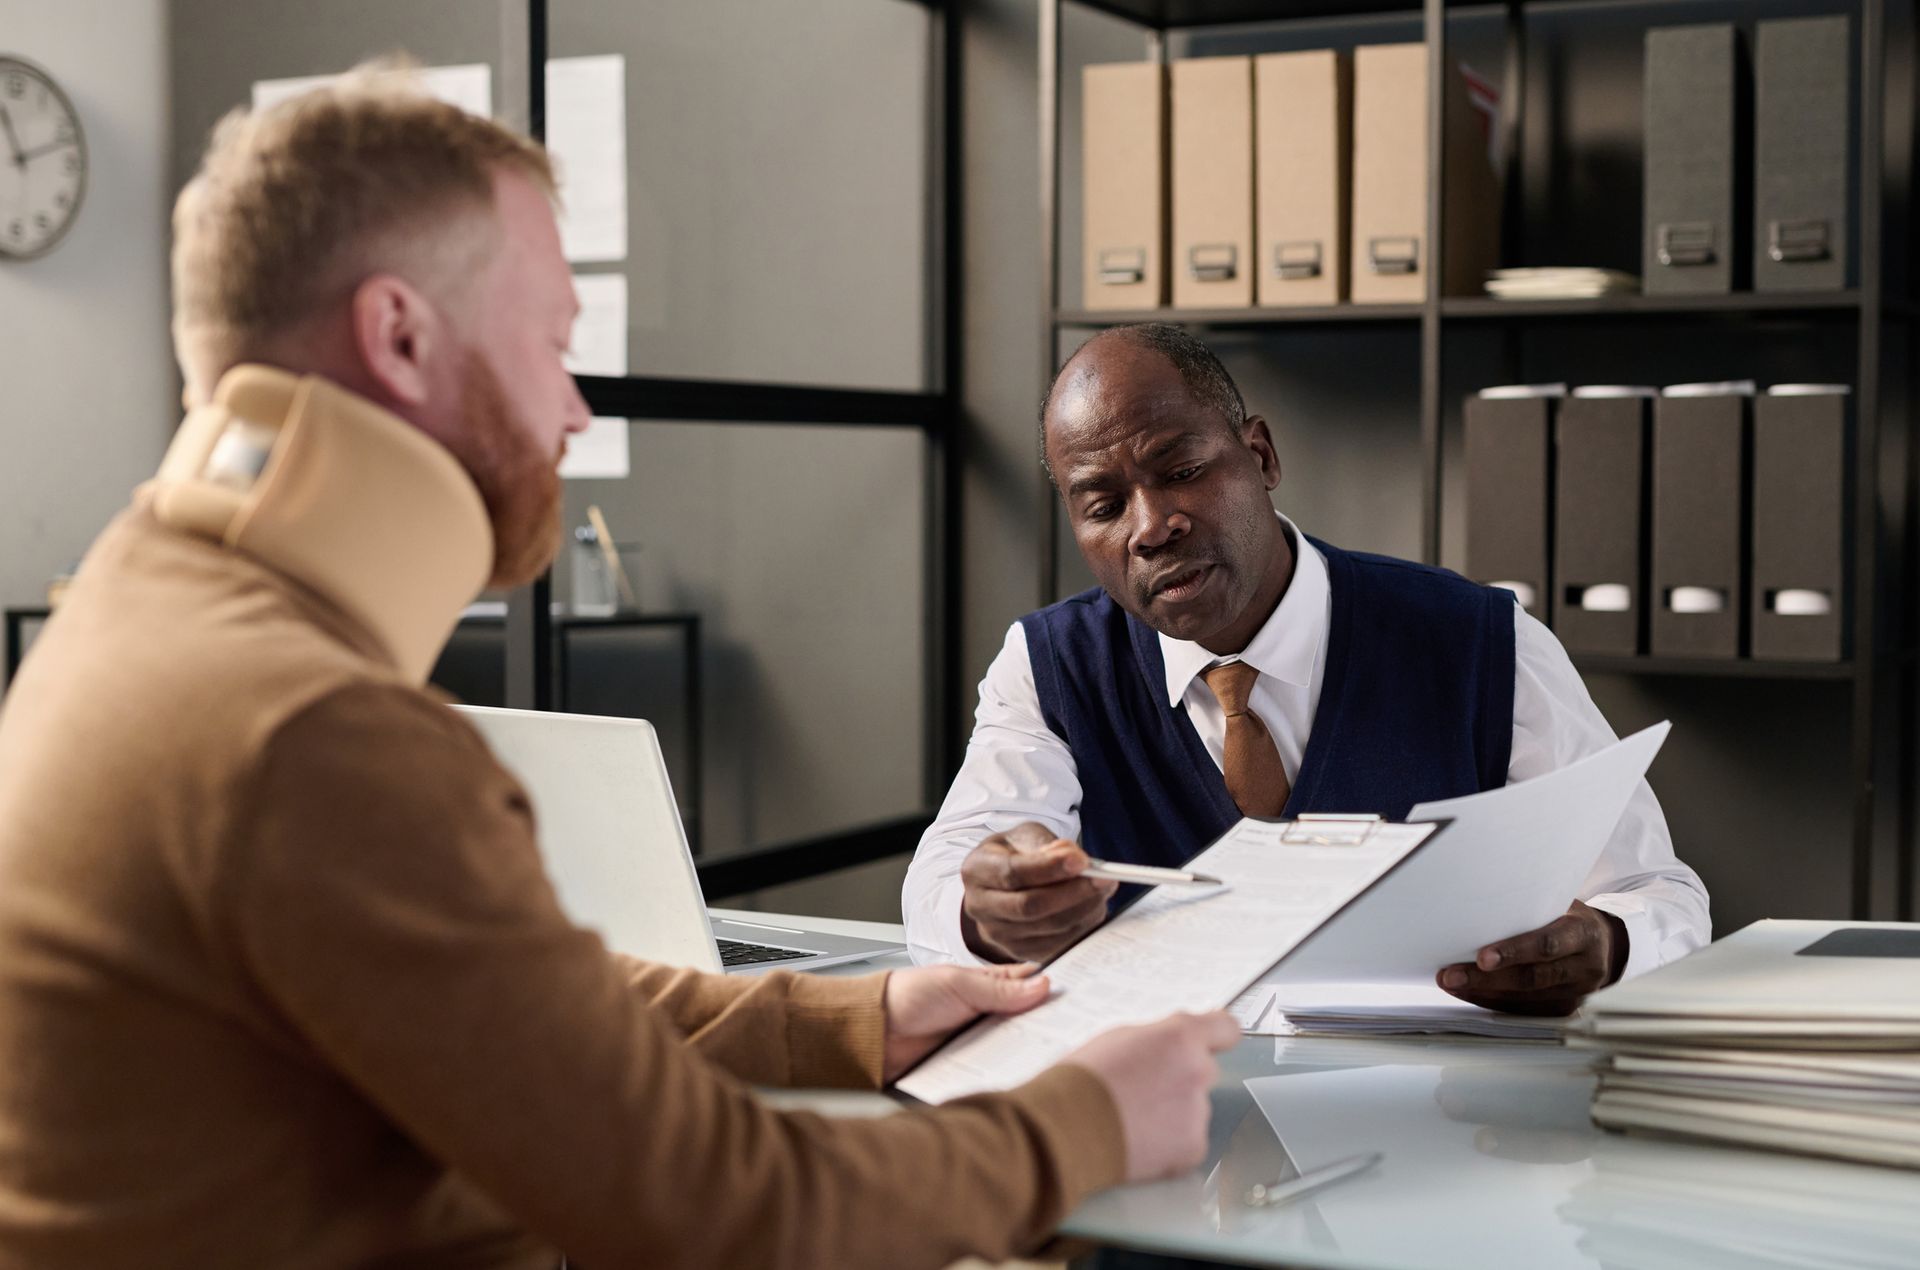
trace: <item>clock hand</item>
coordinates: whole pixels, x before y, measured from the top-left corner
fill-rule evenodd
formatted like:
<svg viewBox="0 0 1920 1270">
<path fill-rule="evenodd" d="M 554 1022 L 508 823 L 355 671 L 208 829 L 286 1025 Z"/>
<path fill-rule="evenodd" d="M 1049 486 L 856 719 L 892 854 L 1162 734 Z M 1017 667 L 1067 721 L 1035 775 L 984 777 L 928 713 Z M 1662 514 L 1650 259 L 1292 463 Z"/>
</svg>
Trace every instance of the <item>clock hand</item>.
<svg viewBox="0 0 1920 1270">
<path fill-rule="evenodd" d="M 23 166 L 28 161 L 45 154 L 68 148 L 76 143 L 70 140 L 64 140 L 44 144 L 28 151 L 17 153 L 16 162 Z"/>
<path fill-rule="evenodd" d="M 0 106 L 0 125 L 3 125 L 9 147 L 12 153 L 12 162 L 17 166 L 22 166 L 24 162 L 18 137 L 9 113 L 4 106 Z"/>
</svg>

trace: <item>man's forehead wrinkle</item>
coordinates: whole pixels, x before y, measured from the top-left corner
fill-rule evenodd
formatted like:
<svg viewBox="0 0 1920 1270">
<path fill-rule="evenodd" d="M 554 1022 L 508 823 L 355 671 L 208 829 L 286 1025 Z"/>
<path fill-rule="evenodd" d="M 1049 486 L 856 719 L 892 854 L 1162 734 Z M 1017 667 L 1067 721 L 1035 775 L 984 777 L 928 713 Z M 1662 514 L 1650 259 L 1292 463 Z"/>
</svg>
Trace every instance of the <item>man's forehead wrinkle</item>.
<svg viewBox="0 0 1920 1270">
<path fill-rule="evenodd" d="M 1177 433 L 1160 439 L 1147 450 L 1142 457 L 1149 461 L 1161 459 L 1195 442 L 1205 440 L 1203 434 L 1195 429 L 1187 428 Z"/>
<path fill-rule="evenodd" d="M 1152 421 L 1132 421 L 1132 427 L 1115 427 L 1129 421 L 1117 419 L 1106 427 L 1084 422 L 1075 430 L 1088 439 L 1076 445 L 1062 438 L 1062 448 L 1066 454 L 1067 489 L 1069 493 L 1106 485 L 1115 479 L 1114 474 L 1133 464 L 1151 464 L 1187 445 L 1204 438 L 1200 432 L 1190 427 L 1169 435 L 1161 435 L 1161 429 Z"/>
</svg>

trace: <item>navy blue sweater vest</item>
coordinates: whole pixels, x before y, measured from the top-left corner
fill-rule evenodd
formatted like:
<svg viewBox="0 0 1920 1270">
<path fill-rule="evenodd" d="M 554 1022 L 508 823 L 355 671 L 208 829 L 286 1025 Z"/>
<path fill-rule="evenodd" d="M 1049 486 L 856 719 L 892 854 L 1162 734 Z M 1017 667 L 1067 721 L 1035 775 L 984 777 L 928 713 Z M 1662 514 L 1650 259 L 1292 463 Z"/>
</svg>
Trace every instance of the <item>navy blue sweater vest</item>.
<svg viewBox="0 0 1920 1270">
<path fill-rule="evenodd" d="M 1515 660 L 1513 593 L 1475 585 L 1450 572 L 1387 557 L 1350 553 L 1309 538 L 1326 558 L 1331 592 L 1331 625 L 1321 695 L 1303 761 L 1283 814 L 1372 812 L 1399 821 L 1419 802 L 1474 793 L 1505 784 L 1511 746 Z M 1169 707 L 1158 635 L 1095 588 L 1021 618 L 1044 721 L 1070 747 L 1082 787 L 1082 843 L 1093 856 L 1174 867 L 1189 859 L 1241 817 L 1182 704 Z"/>
</svg>

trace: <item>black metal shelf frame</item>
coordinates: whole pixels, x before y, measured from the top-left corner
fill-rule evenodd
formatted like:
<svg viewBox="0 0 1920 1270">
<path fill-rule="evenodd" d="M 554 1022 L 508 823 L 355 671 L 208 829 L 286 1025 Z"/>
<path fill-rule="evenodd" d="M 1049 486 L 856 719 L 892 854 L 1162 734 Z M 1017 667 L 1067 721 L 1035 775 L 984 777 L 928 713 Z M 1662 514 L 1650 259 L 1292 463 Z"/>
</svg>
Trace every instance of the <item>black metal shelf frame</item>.
<svg viewBox="0 0 1920 1270">
<path fill-rule="evenodd" d="M 1575 654 L 1570 659 L 1583 674 L 1620 674 L 1845 683 L 1855 676 L 1855 667 L 1851 661 L 1817 662 L 1770 661 L 1764 660 Z"/>
<path fill-rule="evenodd" d="M 576 381 L 593 414 L 646 422 L 745 423 L 797 427 L 850 426 L 915 429 L 926 439 L 923 472 L 925 595 L 923 611 L 925 755 L 920 800 L 927 811 L 841 832 L 697 863 L 707 896 L 715 900 L 912 851 L 957 766 L 957 722 L 962 684 L 957 632 L 960 601 L 959 385 L 961 381 L 960 52 L 957 7 L 937 0 L 920 0 L 930 14 L 930 109 L 927 143 L 929 294 L 937 297 L 927 324 L 927 353 L 934 386 L 924 392 L 909 392 L 643 376 L 577 376 Z M 516 709 L 552 709 L 551 580 L 547 575 L 508 597 L 506 699 Z M 537 139 L 545 139 L 545 67 L 548 47 L 548 0 L 527 0 L 525 33 L 509 31 L 510 43 L 525 39 L 528 132 Z"/>
<path fill-rule="evenodd" d="M 1583 299 L 1506 300 L 1488 297 L 1442 297 L 1440 307 L 1442 321 L 1527 322 L 1543 318 L 1700 317 L 1741 321 L 1789 318 L 1856 321 L 1861 302 L 1858 290 L 1822 293 L 1737 293 L 1729 295 L 1669 296 L 1632 294 Z M 1367 323 L 1414 322 L 1422 317 L 1424 305 L 1343 303 L 1338 305 L 1225 309 L 1057 310 L 1052 319 L 1060 328 L 1096 328 L 1141 322 L 1158 321 L 1216 328 Z"/>
<path fill-rule="evenodd" d="M 1144 310 L 1060 310 L 1053 316 L 1056 327 L 1096 328 L 1143 322 L 1175 322 L 1188 325 L 1218 328 L 1253 327 L 1276 325 L 1343 325 L 1353 323 L 1389 323 L 1418 321 L 1422 306 L 1406 304 L 1339 304 L 1341 305 L 1206 310 L 1165 308 Z"/>
<path fill-rule="evenodd" d="M 1159 32 L 1196 27 L 1289 20 L 1365 17 L 1396 14 L 1412 15 L 1420 11 L 1420 0 L 1303 0 L 1299 3 L 1277 3 L 1273 0 L 1080 0 L 1087 7 Z"/>
<path fill-rule="evenodd" d="M 1892 422 L 1882 408 L 1883 340 L 1891 330 L 1919 363 L 1909 279 L 1902 278 L 1891 302 L 1886 284 L 1887 110 L 1913 111 L 1913 100 L 1887 101 L 1888 0 L 1856 0 L 1859 166 L 1856 196 L 1860 278 L 1854 289 L 1828 293 L 1754 293 L 1696 297 L 1625 295 L 1586 300 L 1513 301 L 1441 294 L 1442 269 L 1429 269 L 1426 296 L 1418 305 L 1344 305 L 1298 310 L 1096 312 L 1064 308 L 1060 301 L 1061 0 L 1040 0 L 1038 24 L 1042 364 L 1055 367 L 1059 332 L 1156 319 L 1206 327 L 1295 329 L 1352 323 L 1417 320 L 1420 330 L 1421 554 L 1428 563 L 1440 563 L 1446 386 L 1444 331 L 1535 320 L 1665 319 L 1734 322 L 1791 319 L 1855 324 L 1857 356 L 1851 578 L 1854 641 L 1849 661 L 1801 666 L 1654 658 L 1580 659 L 1581 667 L 1595 672 L 1837 681 L 1849 684 L 1852 905 L 1855 917 L 1914 917 L 1916 796 L 1913 764 L 1920 738 L 1912 641 L 1920 627 L 1920 525 L 1920 437 L 1907 427 L 1899 506 L 1886 506 L 1879 467 Z M 1515 0 L 1473 6 L 1456 0 L 1075 0 L 1142 27 L 1147 59 L 1166 62 L 1168 31 L 1213 25 L 1420 13 L 1428 57 L 1428 195 L 1426 241 L 1444 251 L 1443 209 L 1448 12 L 1469 7 L 1505 10 L 1503 147 L 1509 160 L 1503 254 L 1517 259 L 1522 116 L 1526 51 L 1525 13 L 1556 0 Z M 1881 735 L 1896 735 L 1895 858 L 1890 869 L 1876 858 L 1875 842 Z M 1035 485 L 1043 522 L 1039 603 L 1056 599 L 1061 532 L 1052 489 L 1041 475 Z M 1890 576 L 1882 544 L 1887 526 L 1904 526 L 1898 577 Z M 1903 63 L 1914 65 L 1912 38 L 1903 32 Z M 1901 182 L 1912 176 L 1913 155 L 1902 156 Z"/>
</svg>

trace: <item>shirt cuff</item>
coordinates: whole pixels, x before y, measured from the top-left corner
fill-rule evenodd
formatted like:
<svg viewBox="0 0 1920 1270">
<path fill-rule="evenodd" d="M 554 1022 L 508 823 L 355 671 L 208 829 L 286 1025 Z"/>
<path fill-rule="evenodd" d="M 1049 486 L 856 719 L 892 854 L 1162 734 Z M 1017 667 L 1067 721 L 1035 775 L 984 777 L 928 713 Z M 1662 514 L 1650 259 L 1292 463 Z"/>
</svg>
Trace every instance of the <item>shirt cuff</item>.
<svg viewBox="0 0 1920 1270">
<path fill-rule="evenodd" d="M 929 920 L 933 928 L 930 932 L 910 924 L 908 932 L 909 955 L 916 965 L 941 964 L 954 964 L 966 966 L 988 966 L 993 964 L 975 954 L 966 946 L 961 925 L 961 909 L 964 898 L 964 887 L 956 878 L 951 885 L 942 887 L 933 898 Z M 925 943 L 915 939 L 916 934 L 929 940 Z"/>
<path fill-rule="evenodd" d="M 1632 978 L 1662 964 L 1658 935 L 1644 899 L 1625 893 L 1607 893 L 1588 898 L 1584 901 L 1588 906 L 1619 918 L 1625 929 L 1628 941 L 1628 953 L 1619 981 Z"/>
</svg>

